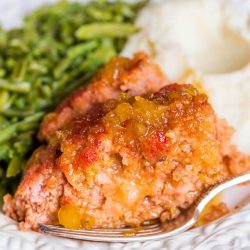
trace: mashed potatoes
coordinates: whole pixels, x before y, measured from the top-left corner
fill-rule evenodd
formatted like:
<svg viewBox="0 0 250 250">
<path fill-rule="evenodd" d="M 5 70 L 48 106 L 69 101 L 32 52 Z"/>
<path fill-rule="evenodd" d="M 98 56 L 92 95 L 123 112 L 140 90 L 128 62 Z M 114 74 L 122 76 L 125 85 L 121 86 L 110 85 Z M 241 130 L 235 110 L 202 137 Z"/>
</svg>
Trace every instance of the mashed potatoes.
<svg viewBox="0 0 250 250">
<path fill-rule="evenodd" d="M 132 37 L 128 43 L 124 51 L 124 55 L 130 55 L 134 52 L 140 50 L 146 50 L 161 65 L 169 77 L 171 81 L 184 82 L 196 82 L 201 83 L 206 92 L 208 93 L 216 111 L 220 116 L 226 119 L 236 130 L 234 141 L 238 146 L 240 150 L 250 153 L 250 30 L 249 26 L 250 10 L 250 2 L 242 0 L 235 1 L 231 0 L 173 0 L 166 1 L 162 0 L 153 2 L 144 8 L 139 17 L 137 23 L 141 28 L 141 32 Z"/>
</svg>

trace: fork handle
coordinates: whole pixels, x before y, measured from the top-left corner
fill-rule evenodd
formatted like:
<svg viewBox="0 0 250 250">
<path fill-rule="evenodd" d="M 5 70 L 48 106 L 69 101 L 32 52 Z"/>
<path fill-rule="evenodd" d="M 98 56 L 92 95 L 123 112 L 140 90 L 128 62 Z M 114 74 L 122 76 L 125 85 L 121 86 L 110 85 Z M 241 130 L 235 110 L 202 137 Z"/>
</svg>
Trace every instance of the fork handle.
<svg viewBox="0 0 250 250">
<path fill-rule="evenodd" d="M 242 174 L 235 177 L 229 178 L 222 182 L 218 184 L 217 184 L 210 189 L 207 190 L 201 197 L 198 202 L 198 204 L 196 208 L 196 212 L 197 211 L 199 215 L 201 212 L 208 203 L 213 198 L 219 193 L 226 189 L 248 181 L 250 181 L 250 172 L 249 172 Z"/>
</svg>

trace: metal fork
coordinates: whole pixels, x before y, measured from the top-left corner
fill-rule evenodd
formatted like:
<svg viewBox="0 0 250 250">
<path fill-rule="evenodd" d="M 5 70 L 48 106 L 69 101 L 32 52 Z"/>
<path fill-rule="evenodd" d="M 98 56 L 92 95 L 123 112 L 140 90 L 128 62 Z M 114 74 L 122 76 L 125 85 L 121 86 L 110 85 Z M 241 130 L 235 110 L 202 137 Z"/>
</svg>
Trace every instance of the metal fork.
<svg viewBox="0 0 250 250">
<path fill-rule="evenodd" d="M 81 240 L 95 241 L 110 242 L 132 242 L 136 241 L 159 240 L 171 236 L 178 234 L 187 230 L 193 226 L 197 221 L 200 214 L 208 202 L 213 198 L 219 193 L 224 190 L 231 187 L 245 182 L 250 180 L 250 172 L 244 174 L 225 180 L 225 181 L 214 186 L 211 189 L 207 190 L 191 208 L 187 210 L 174 220 L 164 223 L 153 223 L 153 224 L 149 222 L 138 228 L 103 229 L 79 230 L 75 230 L 67 229 L 62 227 L 49 225 L 39 224 L 41 231 L 46 234 L 56 236 Z"/>
</svg>

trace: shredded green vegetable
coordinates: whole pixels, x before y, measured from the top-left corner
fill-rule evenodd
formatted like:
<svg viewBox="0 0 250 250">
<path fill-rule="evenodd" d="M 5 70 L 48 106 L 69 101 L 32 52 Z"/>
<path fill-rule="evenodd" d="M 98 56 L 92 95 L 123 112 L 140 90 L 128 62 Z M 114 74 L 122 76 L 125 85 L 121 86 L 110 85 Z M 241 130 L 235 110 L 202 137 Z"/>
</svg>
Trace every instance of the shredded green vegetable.
<svg viewBox="0 0 250 250">
<path fill-rule="evenodd" d="M 22 174 L 26 162 L 32 151 L 38 144 L 35 138 L 41 120 L 44 114 L 54 108 L 65 96 L 88 80 L 94 73 L 112 57 L 118 54 L 124 46 L 127 37 L 136 32 L 137 28 L 133 25 L 133 21 L 138 11 L 145 3 L 129 4 L 118 1 L 111 2 L 103 0 L 99 0 L 83 5 L 76 3 L 59 2 L 55 5 L 42 7 L 26 17 L 22 28 L 5 31 L 0 28 L 0 201 L 5 193 L 14 191 Z"/>
</svg>

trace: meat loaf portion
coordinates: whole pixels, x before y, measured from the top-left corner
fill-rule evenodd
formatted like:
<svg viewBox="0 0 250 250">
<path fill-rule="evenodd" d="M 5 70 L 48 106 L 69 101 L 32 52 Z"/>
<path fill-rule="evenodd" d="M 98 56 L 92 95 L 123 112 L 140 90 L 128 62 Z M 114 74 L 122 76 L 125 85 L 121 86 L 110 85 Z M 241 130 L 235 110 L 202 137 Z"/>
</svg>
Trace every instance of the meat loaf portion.
<svg viewBox="0 0 250 250">
<path fill-rule="evenodd" d="M 133 96 L 157 91 L 162 87 L 168 84 L 167 78 L 158 65 L 153 62 L 145 53 L 138 53 L 131 59 L 120 57 L 113 58 L 94 78 L 89 85 L 84 86 L 76 91 L 62 102 L 54 112 L 47 115 L 42 123 L 38 138 L 44 140 L 54 134 L 56 130 L 60 129 L 66 125 L 77 114 L 82 114 L 91 108 L 93 104 L 100 103 L 112 98 L 116 98 L 121 92 L 125 92 Z"/>
<path fill-rule="evenodd" d="M 163 88 L 158 92 L 134 97 L 127 93 L 123 93 L 116 99 L 109 100 L 104 103 L 94 105 L 84 114 L 80 112 L 74 113 L 70 121 L 54 134 L 50 135 L 49 144 L 37 150 L 29 162 L 27 171 L 14 197 L 7 195 L 5 199 L 4 211 L 10 216 L 20 222 L 21 228 L 37 230 L 37 223 L 61 224 L 69 228 L 116 227 L 129 225 L 136 226 L 147 220 L 159 218 L 163 221 L 175 218 L 184 209 L 188 208 L 201 194 L 203 190 L 221 181 L 232 173 L 232 169 L 249 169 L 249 158 L 239 153 L 229 145 L 230 130 L 225 123 L 218 120 L 205 95 L 200 93 L 190 85 L 171 84 Z M 235 156 L 240 160 L 234 161 Z"/>
<path fill-rule="evenodd" d="M 4 200 L 4 206 L 3 210 L 12 218 L 20 222 L 19 225 L 22 230 L 34 229 L 37 230 L 37 223 L 47 223 L 56 224 L 58 220 L 57 217 L 57 212 L 60 207 L 59 204 L 59 197 L 63 195 L 64 186 L 66 182 L 62 172 L 61 172 L 55 168 L 56 152 L 55 150 L 48 147 L 41 147 L 34 152 L 26 168 L 25 176 L 19 186 L 14 198 L 9 194 L 5 195 Z"/>
</svg>

